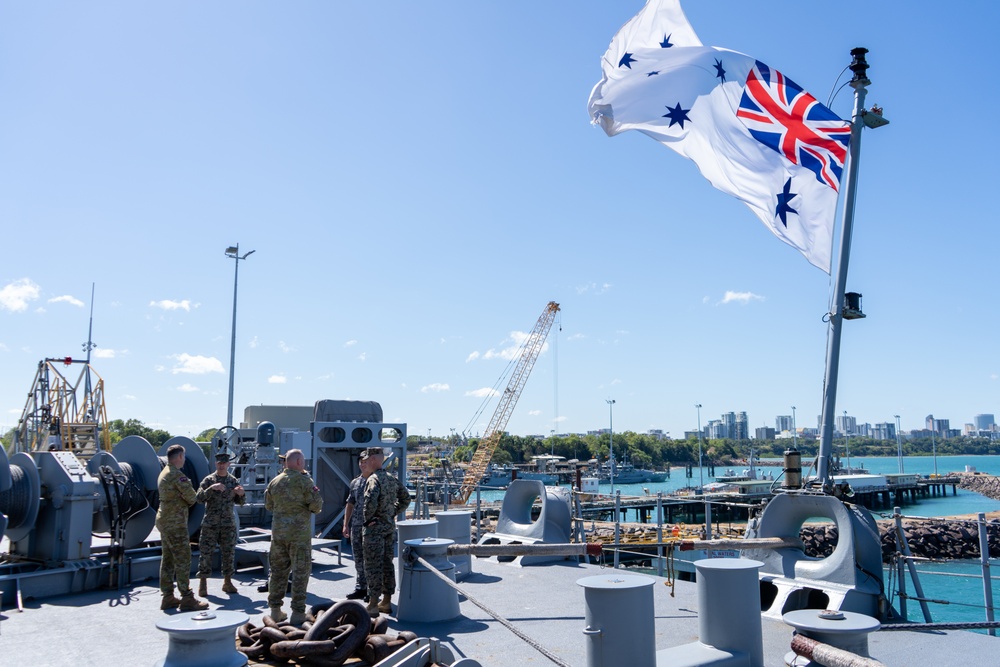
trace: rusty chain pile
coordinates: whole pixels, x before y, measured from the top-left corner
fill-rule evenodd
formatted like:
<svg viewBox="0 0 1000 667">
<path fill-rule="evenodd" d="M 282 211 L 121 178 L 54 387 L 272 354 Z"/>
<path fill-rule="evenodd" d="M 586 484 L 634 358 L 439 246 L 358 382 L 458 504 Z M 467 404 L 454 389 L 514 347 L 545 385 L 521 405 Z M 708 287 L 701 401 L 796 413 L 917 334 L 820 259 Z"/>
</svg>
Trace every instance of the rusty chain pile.
<svg viewBox="0 0 1000 667">
<path fill-rule="evenodd" d="M 315 621 L 307 621 L 300 627 L 286 622 L 278 623 L 265 614 L 262 626 L 255 626 L 249 622 L 237 629 L 237 649 L 250 659 L 278 663 L 293 661 L 318 667 L 339 667 L 352 657 L 360 658 L 370 665 L 374 665 L 407 643 L 418 638 L 414 633 L 403 631 L 392 637 L 387 635 L 388 620 L 382 616 L 372 619 L 363 603 L 352 599 L 339 602 L 313 606 L 311 617 Z"/>
</svg>

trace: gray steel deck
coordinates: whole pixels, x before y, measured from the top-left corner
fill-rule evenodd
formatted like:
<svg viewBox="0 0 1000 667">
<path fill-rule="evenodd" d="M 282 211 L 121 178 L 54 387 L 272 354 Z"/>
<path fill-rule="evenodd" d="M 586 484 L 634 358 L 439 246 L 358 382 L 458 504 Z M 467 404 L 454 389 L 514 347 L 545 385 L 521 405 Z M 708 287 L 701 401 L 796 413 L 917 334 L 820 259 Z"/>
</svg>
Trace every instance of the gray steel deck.
<svg viewBox="0 0 1000 667">
<path fill-rule="evenodd" d="M 159 610 L 160 597 L 155 579 L 122 591 L 98 591 L 25 602 L 25 612 L 17 612 L 12 600 L 4 599 L 0 622 L 0 665 L 20 665 L 119 667 L 154 664 L 166 655 L 168 637 L 154 626 L 165 614 Z M 565 563 L 521 568 L 482 559 L 473 559 L 473 573 L 459 585 L 470 595 L 501 615 L 564 661 L 575 666 L 585 666 L 584 623 L 584 592 L 576 580 L 601 573 L 599 566 Z M 393 630 L 410 629 L 422 636 L 437 636 L 460 657 L 473 657 L 485 666 L 546 665 L 552 662 L 470 602 L 462 598 L 460 618 L 450 622 L 402 625 L 392 619 Z M 980 666 L 1000 665 L 1000 642 L 984 634 L 959 631 L 911 632 L 877 632 L 869 638 L 872 656 L 894 667 L 959 664 L 969 660 Z M 696 584 L 677 581 L 674 598 L 662 582 L 654 586 L 656 649 L 660 650 L 698 640 Z M 349 551 L 338 567 L 336 555 L 317 551 L 309 595 L 311 603 L 342 597 L 353 589 L 354 567 Z M 244 611 L 257 624 L 266 608 L 266 594 L 256 592 L 266 573 L 259 567 L 238 571 L 239 595 L 221 595 L 221 579 L 210 581 L 211 608 Z M 789 648 L 792 629 L 781 622 L 763 619 L 765 662 L 768 667 L 780 667 Z"/>
</svg>

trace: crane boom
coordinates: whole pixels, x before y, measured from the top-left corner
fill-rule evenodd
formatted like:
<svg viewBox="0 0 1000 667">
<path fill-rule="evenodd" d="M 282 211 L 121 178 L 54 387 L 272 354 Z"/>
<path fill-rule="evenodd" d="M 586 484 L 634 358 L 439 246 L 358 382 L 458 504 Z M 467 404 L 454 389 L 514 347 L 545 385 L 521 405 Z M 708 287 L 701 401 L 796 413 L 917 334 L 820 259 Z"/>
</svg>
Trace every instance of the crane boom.
<svg viewBox="0 0 1000 667">
<path fill-rule="evenodd" d="M 455 499 L 460 503 L 465 503 L 485 472 L 501 439 L 506 426 L 536 360 L 539 355 L 559 309 L 559 304 L 551 300 L 546 306 L 524 344 L 517 364 L 501 397 L 483 438 L 480 442 L 466 471 L 463 483 Z"/>
</svg>

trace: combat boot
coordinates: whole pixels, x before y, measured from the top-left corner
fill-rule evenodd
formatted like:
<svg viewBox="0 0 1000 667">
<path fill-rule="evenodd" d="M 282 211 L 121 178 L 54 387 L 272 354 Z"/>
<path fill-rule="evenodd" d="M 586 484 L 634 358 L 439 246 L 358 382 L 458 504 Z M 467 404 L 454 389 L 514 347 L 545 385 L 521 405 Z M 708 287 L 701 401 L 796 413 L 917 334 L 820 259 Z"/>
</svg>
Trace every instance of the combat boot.
<svg viewBox="0 0 1000 667">
<path fill-rule="evenodd" d="M 177 598 L 172 591 L 163 595 L 160 609 L 163 610 L 176 609 L 181 602 L 181 599 Z"/>
<path fill-rule="evenodd" d="M 203 576 L 200 579 L 199 589 L 198 594 L 203 597 L 207 597 L 208 591 L 207 577 Z"/>
<path fill-rule="evenodd" d="M 208 602 L 196 598 L 193 593 L 189 592 L 188 594 L 182 596 L 178 609 L 183 612 L 198 611 L 207 609 L 209 606 Z"/>
<path fill-rule="evenodd" d="M 238 589 L 233 583 L 230 576 L 226 576 L 223 584 L 222 589 L 225 593 L 232 594 L 238 593 Z"/>
<path fill-rule="evenodd" d="M 392 612 L 391 595 L 387 593 L 384 593 L 381 601 L 378 605 L 378 610 L 383 613 L 389 614 Z"/>
<path fill-rule="evenodd" d="M 302 612 L 293 610 L 289 622 L 290 624 L 296 626 L 300 626 L 308 620 L 306 613 L 303 610 Z"/>
<path fill-rule="evenodd" d="M 374 618 L 378 617 L 380 613 L 377 596 L 370 599 L 367 605 L 367 610 L 370 616 Z"/>
<path fill-rule="evenodd" d="M 287 615 L 282 611 L 281 607 L 270 607 L 270 616 L 272 620 L 276 623 L 281 623 L 287 619 Z"/>
</svg>

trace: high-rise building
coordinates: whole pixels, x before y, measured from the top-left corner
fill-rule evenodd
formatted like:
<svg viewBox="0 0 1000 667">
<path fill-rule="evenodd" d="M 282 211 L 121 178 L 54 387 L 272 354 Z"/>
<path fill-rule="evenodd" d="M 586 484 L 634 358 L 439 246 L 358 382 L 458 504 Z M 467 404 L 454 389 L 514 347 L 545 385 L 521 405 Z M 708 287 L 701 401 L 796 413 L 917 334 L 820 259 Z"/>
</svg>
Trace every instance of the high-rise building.
<svg viewBox="0 0 1000 667">
<path fill-rule="evenodd" d="M 895 440 L 896 434 L 895 423 L 890 422 L 875 424 L 872 428 L 872 438 L 879 440 Z"/>
<path fill-rule="evenodd" d="M 835 423 L 835 429 L 839 432 L 846 435 L 855 435 L 857 431 L 857 422 L 856 417 L 844 415 L 836 416 Z"/>
<path fill-rule="evenodd" d="M 978 431 L 987 431 L 991 430 L 991 427 L 995 425 L 995 421 L 994 414 L 984 414 L 975 414 L 974 421 L 975 429 Z"/>
<path fill-rule="evenodd" d="M 767 441 L 774 440 L 776 435 L 774 428 L 768 427 L 759 427 L 755 429 L 755 440 L 765 440 Z"/>
<path fill-rule="evenodd" d="M 730 437 L 737 440 L 749 440 L 749 427 L 747 415 L 745 411 L 742 411 L 736 414 L 734 429 L 734 431 L 731 431 Z"/>
<path fill-rule="evenodd" d="M 792 431 L 793 427 L 793 417 L 790 415 L 777 415 L 775 421 L 775 430 L 779 433 L 785 431 Z"/>
<path fill-rule="evenodd" d="M 707 438 L 710 439 L 724 439 L 728 437 L 729 431 L 724 421 L 720 420 L 710 420 L 706 426 Z"/>
<path fill-rule="evenodd" d="M 729 412 L 721 414 L 721 421 L 724 425 L 724 435 L 721 437 L 728 438 L 735 438 L 736 430 L 736 414 L 733 412 Z"/>
</svg>

